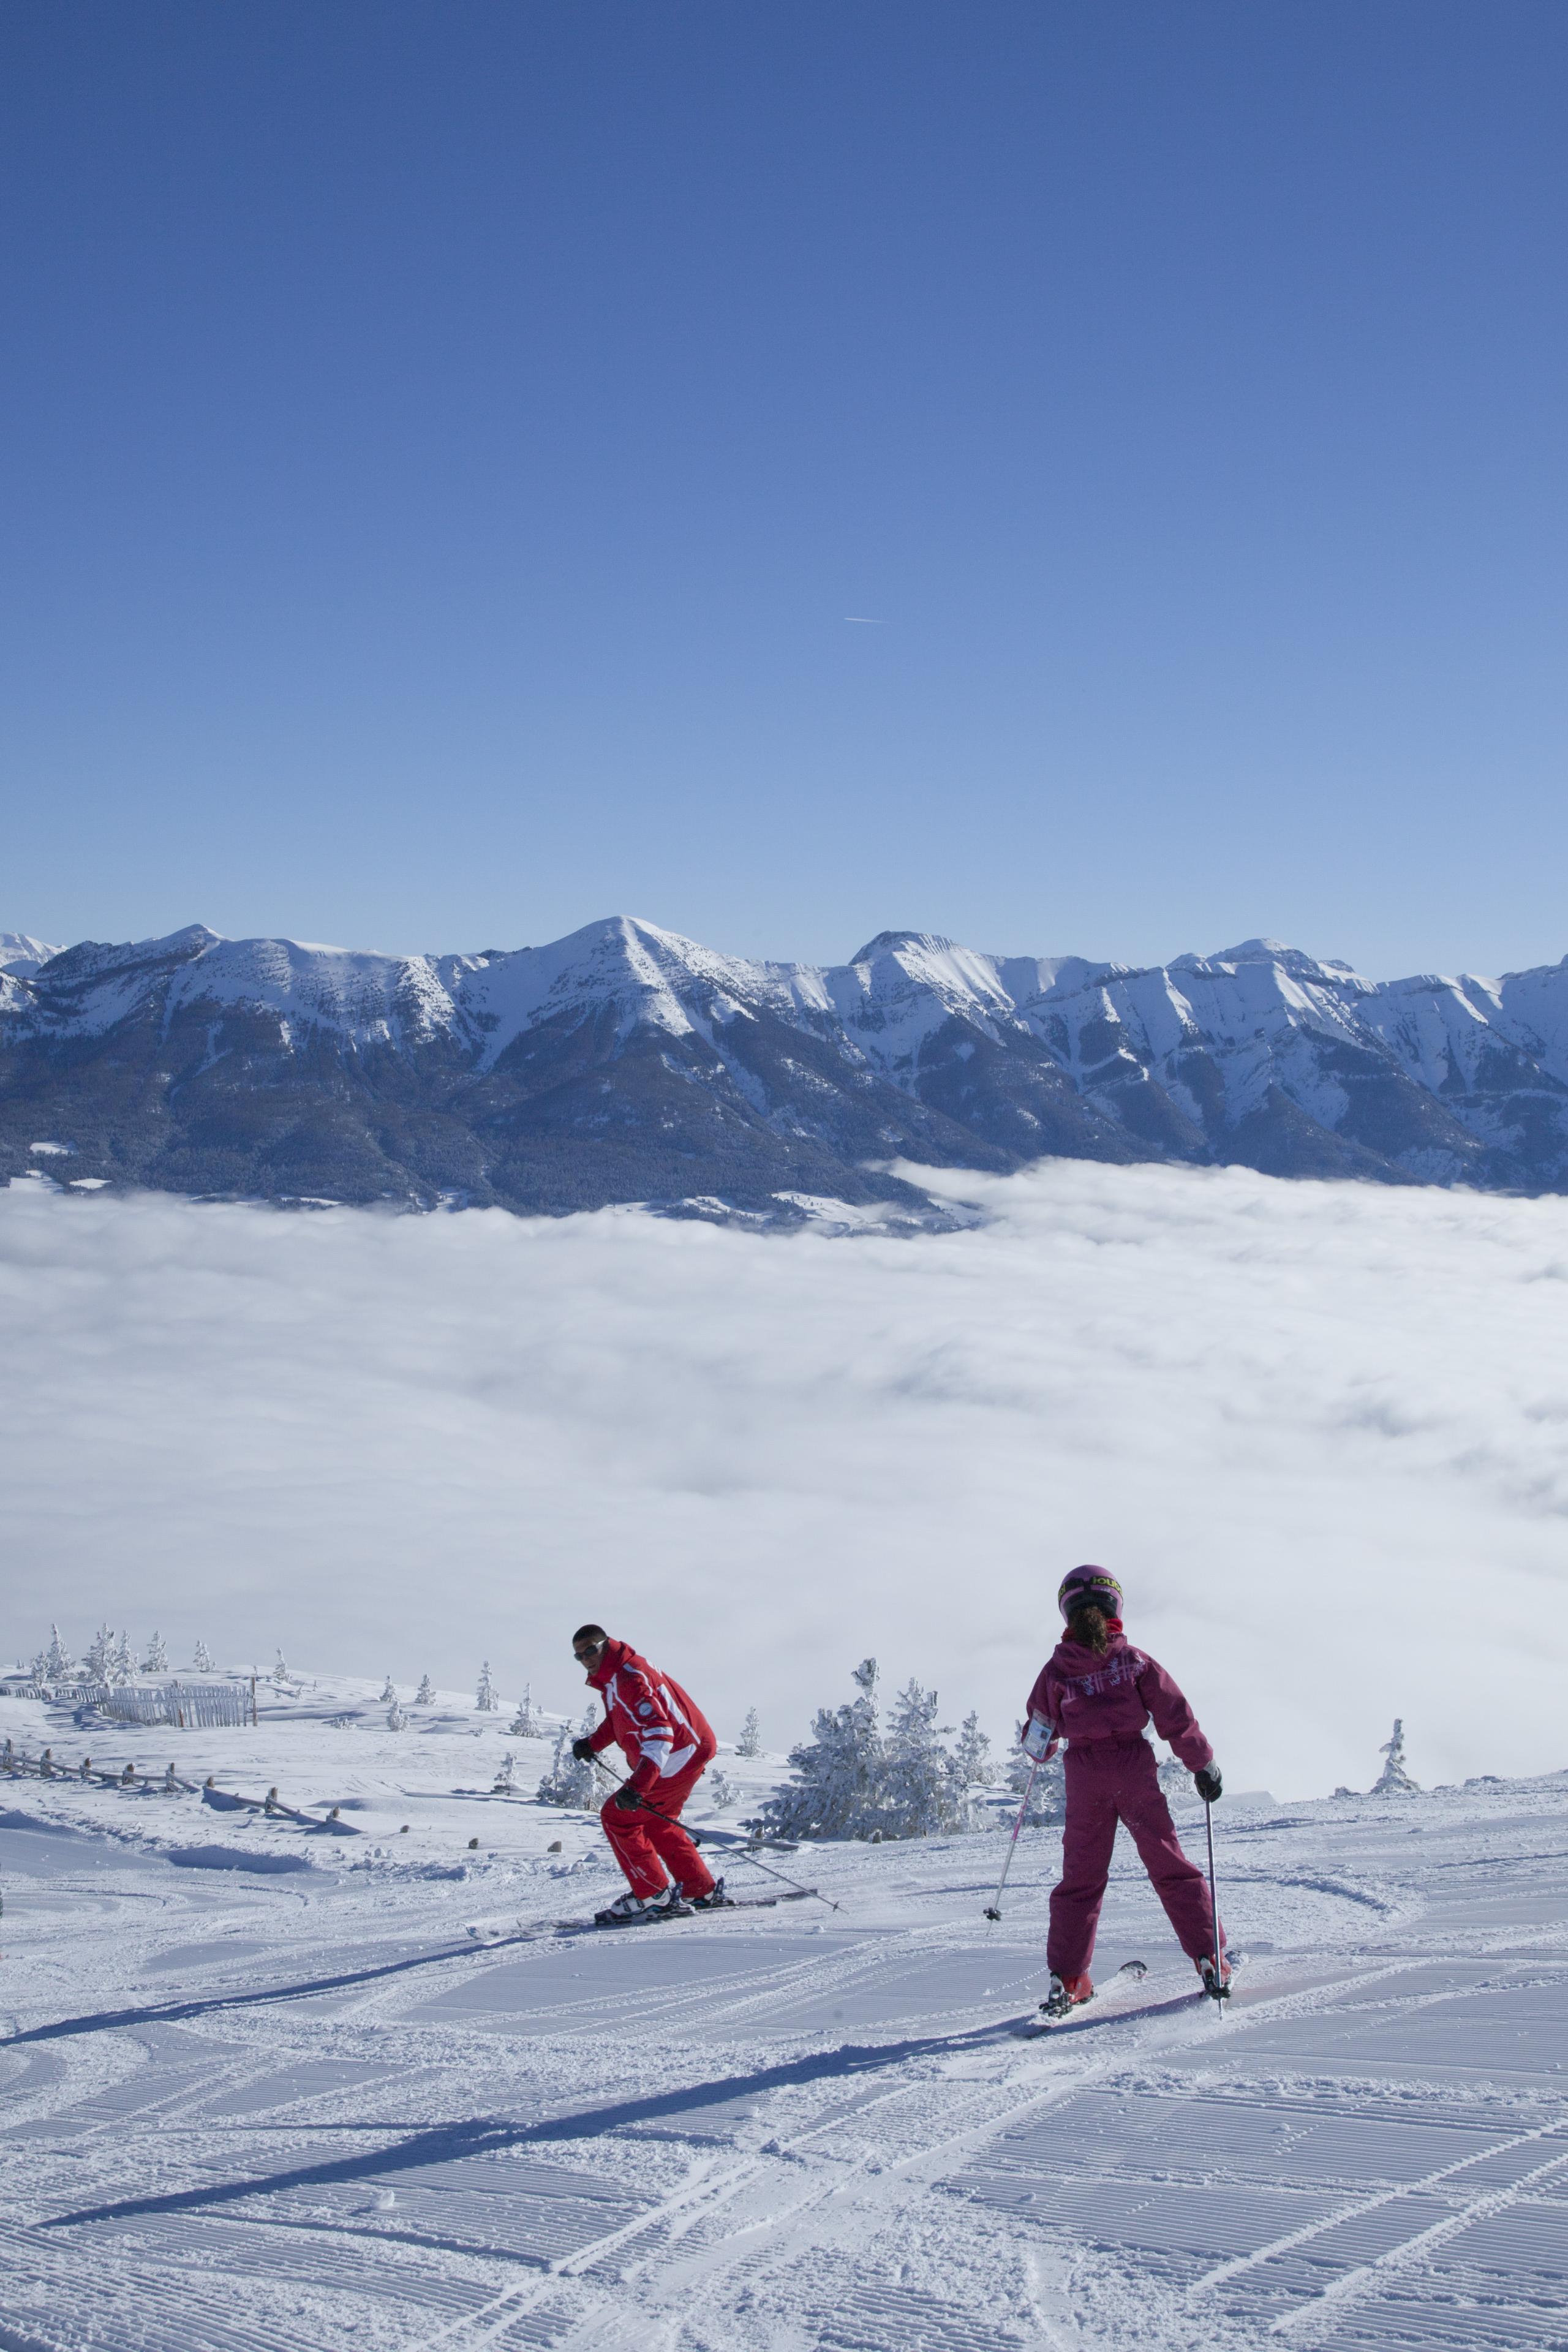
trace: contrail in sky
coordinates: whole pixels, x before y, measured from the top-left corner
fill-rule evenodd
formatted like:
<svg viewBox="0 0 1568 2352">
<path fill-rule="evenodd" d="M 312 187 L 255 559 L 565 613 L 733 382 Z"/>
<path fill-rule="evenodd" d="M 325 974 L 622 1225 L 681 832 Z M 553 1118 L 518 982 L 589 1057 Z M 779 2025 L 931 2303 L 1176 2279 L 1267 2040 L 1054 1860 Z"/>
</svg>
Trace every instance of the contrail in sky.
<svg viewBox="0 0 1568 2352">
<path fill-rule="evenodd" d="M 848 615 L 844 617 L 846 622 L 867 625 L 886 625 L 885 621 L 870 616 Z"/>
</svg>

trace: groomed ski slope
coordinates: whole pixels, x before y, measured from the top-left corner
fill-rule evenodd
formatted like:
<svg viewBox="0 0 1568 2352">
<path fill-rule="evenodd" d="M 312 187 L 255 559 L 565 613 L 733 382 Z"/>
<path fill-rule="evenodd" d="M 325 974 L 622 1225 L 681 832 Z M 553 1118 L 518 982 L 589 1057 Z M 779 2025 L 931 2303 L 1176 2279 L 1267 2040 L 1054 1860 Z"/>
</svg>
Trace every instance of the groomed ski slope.
<svg viewBox="0 0 1568 2352">
<path fill-rule="evenodd" d="M 1119 1853 L 1096 1969 L 1146 1957 L 1146 1983 L 1039 2039 L 1018 2032 L 1043 1988 L 1043 1936 L 1058 1832 L 1026 1833 L 999 1927 L 984 1922 L 1004 1843 L 995 1834 L 775 1856 L 835 1898 L 612 1935 L 531 1935 L 615 1891 L 587 1819 L 505 1804 L 488 1811 L 479 1853 L 427 1823 L 415 1859 L 374 1834 L 338 1841 L 282 1820 L 234 1830 L 194 1799 L 87 1799 L 36 1780 L 0 1782 L 5 1955 L 0 1991 L 0 2341 L 9 2352 L 323 2352 L 323 2347 L 652 2347 L 652 2352 L 1012 2352 L 1012 2347 L 1568 2347 L 1568 1775 L 1412 1799 L 1220 1807 L 1222 1901 L 1250 1958 L 1225 2017 L 1200 1999 L 1131 1855 Z"/>
</svg>

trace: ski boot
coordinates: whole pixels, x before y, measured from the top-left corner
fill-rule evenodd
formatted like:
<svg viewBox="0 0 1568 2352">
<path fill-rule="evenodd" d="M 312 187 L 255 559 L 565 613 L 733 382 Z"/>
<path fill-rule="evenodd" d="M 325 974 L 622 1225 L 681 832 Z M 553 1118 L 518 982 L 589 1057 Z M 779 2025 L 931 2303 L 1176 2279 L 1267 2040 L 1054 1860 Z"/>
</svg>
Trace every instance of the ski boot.
<svg viewBox="0 0 1568 2352">
<path fill-rule="evenodd" d="M 1230 1997 L 1232 1969 L 1227 1957 L 1223 1952 L 1217 1957 L 1206 1955 L 1195 1962 L 1205 1993 L 1217 2001 Z"/>
<path fill-rule="evenodd" d="M 1089 1975 L 1085 1973 L 1061 1978 L 1053 1973 L 1047 1996 L 1039 2005 L 1041 2014 L 1054 2021 L 1065 2017 L 1076 2007 L 1086 2003 L 1094 1997 L 1094 1986 Z"/>
<path fill-rule="evenodd" d="M 724 1879 L 721 1876 L 714 1883 L 711 1888 L 704 1895 L 682 1898 L 692 1911 L 707 1911 L 725 1907 L 735 1907 L 733 1899 L 727 1895 Z"/>
<path fill-rule="evenodd" d="M 680 1898 L 672 1885 L 649 1897 L 642 1897 L 629 1890 L 605 1909 L 595 1914 L 595 1924 L 600 1927 L 616 1928 L 651 1924 L 672 1915 L 668 1906 L 668 1898 L 673 1895 L 678 1903 Z"/>
</svg>

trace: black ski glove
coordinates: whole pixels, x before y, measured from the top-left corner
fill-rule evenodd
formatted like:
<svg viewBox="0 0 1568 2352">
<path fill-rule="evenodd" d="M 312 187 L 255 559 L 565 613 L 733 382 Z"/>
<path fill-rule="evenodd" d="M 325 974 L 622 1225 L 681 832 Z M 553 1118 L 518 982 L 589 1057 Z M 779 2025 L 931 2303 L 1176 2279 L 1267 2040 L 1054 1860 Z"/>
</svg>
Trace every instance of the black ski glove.
<svg viewBox="0 0 1568 2352">
<path fill-rule="evenodd" d="M 613 1801 L 618 1809 L 633 1811 L 641 1809 L 642 1801 L 640 1795 L 626 1785 L 623 1785 L 616 1790 Z"/>
<path fill-rule="evenodd" d="M 1205 1803 L 1212 1804 L 1220 1799 L 1223 1790 L 1222 1775 L 1216 1764 L 1213 1764 L 1195 1773 L 1194 1777 L 1197 1791 Z"/>
<path fill-rule="evenodd" d="M 590 1738 L 585 1736 L 575 1738 L 572 1744 L 571 1753 L 574 1760 L 584 1761 L 591 1759 L 596 1752 Z"/>
</svg>

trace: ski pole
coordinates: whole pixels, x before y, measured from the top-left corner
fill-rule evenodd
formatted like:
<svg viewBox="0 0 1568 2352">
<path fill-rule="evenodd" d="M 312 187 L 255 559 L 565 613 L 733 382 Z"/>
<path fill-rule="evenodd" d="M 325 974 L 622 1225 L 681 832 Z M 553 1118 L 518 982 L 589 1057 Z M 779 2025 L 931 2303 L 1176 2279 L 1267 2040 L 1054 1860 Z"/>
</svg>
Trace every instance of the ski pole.
<svg viewBox="0 0 1568 2352">
<path fill-rule="evenodd" d="M 983 1916 L 999 1923 L 1002 1918 L 1001 1905 L 1003 1891 L 1026 1815 L 1034 1780 L 1039 1768 L 1039 1759 L 1036 1759 L 1032 1762 L 1003 1867 L 994 1904 L 985 1907 Z"/>
<path fill-rule="evenodd" d="M 795 1880 L 760 1862 L 749 1848 L 742 1846 L 739 1858 L 745 1859 L 799 1895 L 822 1901 L 837 1912 L 842 1907 L 838 1903 L 820 1894 L 819 1890 L 804 1886 Z M 624 1776 L 617 1775 L 595 1755 L 593 1759 L 597 1769 L 605 1772 L 617 1789 L 625 1789 L 628 1785 Z M 670 1817 L 660 1813 L 638 1796 L 636 1801 L 635 1810 L 647 1811 L 658 1819 L 668 1821 Z"/>
<path fill-rule="evenodd" d="M 1217 2001 L 1228 1997 L 1228 1985 L 1224 1982 L 1221 1972 L 1221 1929 L 1217 1906 L 1217 1895 L 1212 1820 L 1212 1801 L 1205 1799 L 1205 1821 L 1214 1947 L 1214 1996 Z"/>
</svg>

